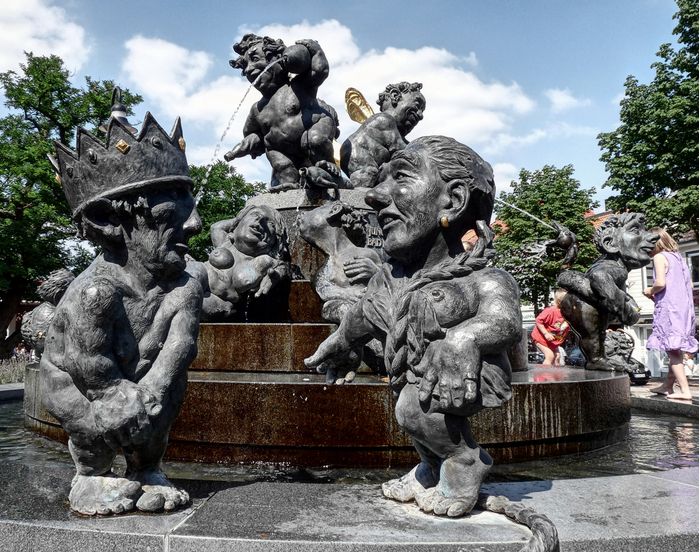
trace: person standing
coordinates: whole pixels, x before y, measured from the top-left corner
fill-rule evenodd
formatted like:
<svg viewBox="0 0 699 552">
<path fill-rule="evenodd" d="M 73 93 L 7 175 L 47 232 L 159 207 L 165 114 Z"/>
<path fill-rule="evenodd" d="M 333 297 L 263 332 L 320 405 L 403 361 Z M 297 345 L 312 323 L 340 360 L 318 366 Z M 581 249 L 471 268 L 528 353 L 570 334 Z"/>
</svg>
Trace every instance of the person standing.
<svg viewBox="0 0 699 552">
<path fill-rule="evenodd" d="M 692 283 L 687 266 L 678 251 L 677 243 L 664 229 L 656 227 L 650 230 L 661 236 L 651 254 L 654 268 L 654 286 L 644 289 L 643 294 L 655 302 L 653 325 L 653 331 L 646 344 L 647 348 L 666 351 L 669 359 L 670 369 L 666 378 L 662 385 L 650 390 L 650 392 L 668 396 L 666 398 L 692 400 L 684 368 L 682 350 L 693 354 L 699 350 L 699 344 L 694 337 L 695 325 L 695 317 L 692 296 Z M 681 388 L 678 393 L 673 392 L 675 382 Z"/>
<path fill-rule="evenodd" d="M 696 375 L 695 372 L 695 364 L 690 353 L 686 352 L 685 351 L 684 356 L 683 364 L 685 368 L 685 375 L 692 378 Z"/>
<path fill-rule="evenodd" d="M 554 296 L 554 306 L 545 308 L 537 317 L 535 321 L 535 325 L 531 336 L 537 348 L 544 356 L 543 366 L 555 366 L 560 365 L 560 354 L 558 351 L 559 347 L 564 341 L 570 328 L 569 324 L 563 317 L 559 308 L 562 300 L 567 292 L 562 289 L 558 289 Z"/>
</svg>

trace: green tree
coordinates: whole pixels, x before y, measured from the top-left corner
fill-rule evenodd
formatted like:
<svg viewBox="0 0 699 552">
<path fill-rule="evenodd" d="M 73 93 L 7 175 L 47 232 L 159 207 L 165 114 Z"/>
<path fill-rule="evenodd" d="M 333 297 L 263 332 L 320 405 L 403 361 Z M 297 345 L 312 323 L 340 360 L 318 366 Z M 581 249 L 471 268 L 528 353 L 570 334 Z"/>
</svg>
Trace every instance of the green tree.
<svg viewBox="0 0 699 552">
<path fill-rule="evenodd" d="M 598 254 L 591 240 L 594 230 L 591 220 L 583 218 L 589 210 L 597 207 L 598 203 L 592 200 L 595 189 L 581 190 L 579 181 L 572 177 L 574 170 L 571 164 L 559 169 L 548 165 L 533 172 L 521 169 L 518 182 L 512 181 L 512 193 L 500 193 L 500 199 L 533 215 L 548 224 L 555 220 L 568 228 L 578 236 L 580 250 L 575 269 L 585 271 Z M 495 210 L 499 223 L 494 225 L 496 236 L 494 243 L 497 254 L 494 261 L 495 265 L 511 273 L 519 284 L 523 302 L 534 305 L 536 316 L 546 306 L 551 292 L 555 288 L 563 253 L 557 250 L 552 257 L 548 257 L 542 244 L 544 240 L 556 238 L 557 232 L 512 207 L 496 201 Z"/>
<path fill-rule="evenodd" d="M 210 236 L 210 227 L 213 223 L 221 220 L 233 218 L 244 206 L 247 199 L 261 193 L 265 190 L 265 184 L 261 182 L 246 183 L 241 175 L 237 173 L 234 167 L 218 160 L 213 165 L 205 185 L 201 184 L 206 177 L 208 166 L 190 166 L 190 174 L 195 183 L 195 189 L 199 200 L 198 209 L 203 225 L 202 233 L 190 239 L 190 255 L 199 261 L 206 261 L 213 248 Z"/>
<path fill-rule="evenodd" d="M 676 51 L 668 44 L 661 45 L 657 56 L 661 59 L 650 66 L 656 70 L 651 84 L 641 84 L 631 75 L 625 82 L 625 97 L 621 103 L 620 119 L 622 124 L 615 130 L 598 136 L 600 146 L 603 151 L 601 158 L 610 176 L 603 186 L 610 187 L 619 193 L 608 200 L 610 209 L 645 212 L 649 225 L 663 225 L 676 236 L 691 229 L 699 236 L 699 4 L 694 0 L 677 0 L 679 10 L 674 16 L 678 23 L 673 32 L 681 47 Z"/>
<path fill-rule="evenodd" d="M 56 56 L 38 56 L 28 53 L 20 71 L 0 72 L 0 82 L 10 114 L 0 119 L 0 358 L 8 356 L 20 337 L 18 331 L 5 340 L 4 330 L 21 310 L 21 300 L 35 298 L 36 285 L 53 270 L 64 267 L 80 269 L 87 260 L 85 251 L 71 238 L 75 233 L 68 204 L 46 155 L 54 152 L 53 140 L 74 148 L 75 129 L 80 125 L 104 137 L 97 127 L 108 120 L 114 81 L 95 81 L 87 77 L 83 89 L 73 85 L 61 59 Z M 132 115 L 131 107 L 141 102 L 142 98 L 124 89 L 122 101 Z"/>
</svg>

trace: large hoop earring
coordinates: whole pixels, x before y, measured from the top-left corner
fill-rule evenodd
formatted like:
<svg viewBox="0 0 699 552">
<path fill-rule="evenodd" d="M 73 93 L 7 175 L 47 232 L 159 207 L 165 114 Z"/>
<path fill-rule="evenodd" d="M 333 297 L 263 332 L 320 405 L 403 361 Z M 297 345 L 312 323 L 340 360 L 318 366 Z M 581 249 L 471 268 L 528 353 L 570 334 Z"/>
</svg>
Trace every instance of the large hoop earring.
<svg viewBox="0 0 699 552">
<path fill-rule="evenodd" d="M 443 228 L 445 228 L 449 227 L 449 221 L 447 216 L 445 215 L 446 216 L 442 216 L 440 220 L 440 223 Z"/>
</svg>

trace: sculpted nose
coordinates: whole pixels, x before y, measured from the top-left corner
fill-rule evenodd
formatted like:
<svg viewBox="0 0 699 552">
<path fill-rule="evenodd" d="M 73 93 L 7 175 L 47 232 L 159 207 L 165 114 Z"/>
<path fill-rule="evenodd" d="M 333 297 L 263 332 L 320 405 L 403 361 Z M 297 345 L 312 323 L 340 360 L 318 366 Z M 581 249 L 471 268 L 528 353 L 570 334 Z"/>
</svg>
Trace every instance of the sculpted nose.
<svg viewBox="0 0 699 552">
<path fill-rule="evenodd" d="M 183 225 L 184 230 L 186 235 L 189 237 L 199 234 L 202 230 L 203 227 L 201 218 L 195 205 L 190 215 Z"/>
<path fill-rule="evenodd" d="M 364 201 L 377 212 L 391 204 L 391 199 L 386 186 L 382 184 L 370 189 L 367 193 Z"/>
</svg>

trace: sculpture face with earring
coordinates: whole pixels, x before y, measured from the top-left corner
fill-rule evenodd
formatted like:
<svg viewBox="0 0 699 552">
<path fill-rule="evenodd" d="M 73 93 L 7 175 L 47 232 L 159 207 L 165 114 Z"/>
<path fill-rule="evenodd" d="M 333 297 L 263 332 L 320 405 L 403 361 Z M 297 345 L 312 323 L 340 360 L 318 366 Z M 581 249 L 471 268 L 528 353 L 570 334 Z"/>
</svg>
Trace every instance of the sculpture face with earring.
<svg viewBox="0 0 699 552">
<path fill-rule="evenodd" d="M 378 185 L 367 193 L 366 202 L 375 209 L 384 235 L 384 249 L 392 259 L 369 281 L 365 295 L 347 313 L 338 328 L 305 363 L 325 374 L 328 384 L 340 381 L 360 363 L 361 345 L 371 337 L 381 341 L 391 388 L 396 396 L 396 420 L 414 440 L 422 461 L 411 473 L 383 484 L 384 496 L 404 502 L 414 499 L 422 510 L 440 515 L 458 516 L 470 511 L 475 504 L 481 484 L 493 463 L 489 455 L 472 439 L 468 417 L 485 408 L 497 407 L 510 398 L 511 368 L 505 352 L 520 339 L 521 317 L 518 286 L 509 274 L 487 266 L 493 234 L 487 223 L 491 216 L 495 193 L 492 169 L 474 151 L 450 138 L 431 136 L 416 139 L 381 168 Z M 480 238 L 471 253 L 465 253 L 460 236 L 473 227 Z"/>
</svg>

